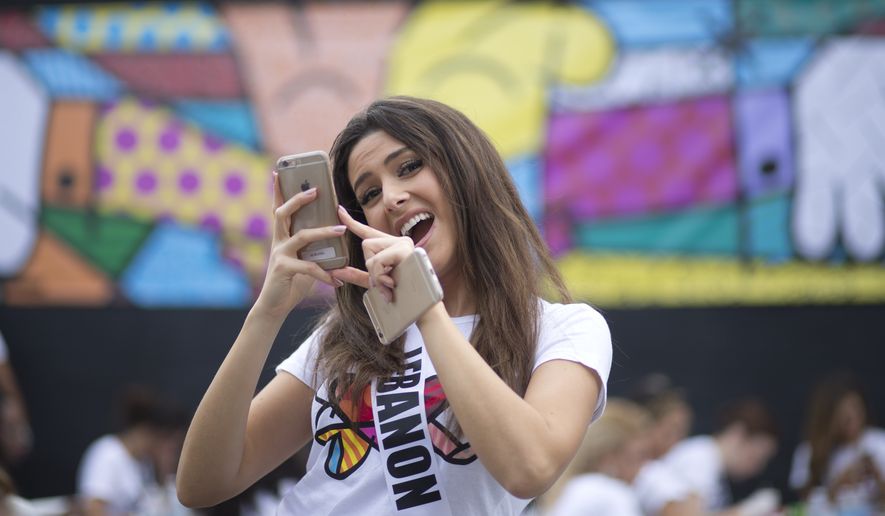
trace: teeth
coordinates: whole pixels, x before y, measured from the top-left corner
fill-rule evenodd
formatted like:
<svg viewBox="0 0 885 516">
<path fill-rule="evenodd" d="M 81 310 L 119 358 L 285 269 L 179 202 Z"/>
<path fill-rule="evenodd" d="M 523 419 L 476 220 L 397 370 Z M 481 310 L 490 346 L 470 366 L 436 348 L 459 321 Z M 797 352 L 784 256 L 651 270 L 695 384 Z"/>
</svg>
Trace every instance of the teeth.
<svg viewBox="0 0 885 516">
<path fill-rule="evenodd" d="M 416 224 L 423 220 L 431 219 L 434 217 L 430 214 L 425 212 L 414 216 L 410 219 L 402 226 L 401 231 L 401 236 L 409 236 L 412 230 Z"/>
</svg>

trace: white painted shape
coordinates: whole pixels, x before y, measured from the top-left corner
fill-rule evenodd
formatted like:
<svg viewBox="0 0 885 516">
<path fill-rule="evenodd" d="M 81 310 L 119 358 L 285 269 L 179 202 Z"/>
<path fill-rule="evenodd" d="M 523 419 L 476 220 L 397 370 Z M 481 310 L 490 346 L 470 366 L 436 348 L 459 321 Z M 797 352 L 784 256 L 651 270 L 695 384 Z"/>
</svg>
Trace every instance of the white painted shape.
<svg viewBox="0 0 885 516">
<path fill-rule="evenodd" d="M 553 89 L 551 98 L 554 111 L 592 111 L 641 104 L 670 101 L 684 98 L 724 93 L 734 87 L 735 79 L 732 61 L 726 53 L 714 48 L 667 48 L 663 49 L 632 51 L 621 53 L 606 80 L 590 86 L 558 86 Z"/>
<path fill-rule="evenodd" d="M 881 200 L 885 189 L 885 64 L 885 39 L 869 37 L 852 37 L 832 40 L 822 47 L 796 84 L 795 107 L 797 126 L 797 186 L 792 223 L 794 241 L 798 253 L 806 258 L 820 260 L 830 256 L 840 235 L 850 257 L 862 261 L 877 260 L 885 249 L 885 209 Z"/>
<path fill-rule="evenodd" d="M 0 243 L 0 276 L 12 276 L 22 269 L 30 256 L 37 239 L 40 181 L 45 130 L 49 105 L 49 100 L 42 87 L 31 77 L 26 68 L 10 52 L 0 51 L 0 155 Z"/>
</svg>

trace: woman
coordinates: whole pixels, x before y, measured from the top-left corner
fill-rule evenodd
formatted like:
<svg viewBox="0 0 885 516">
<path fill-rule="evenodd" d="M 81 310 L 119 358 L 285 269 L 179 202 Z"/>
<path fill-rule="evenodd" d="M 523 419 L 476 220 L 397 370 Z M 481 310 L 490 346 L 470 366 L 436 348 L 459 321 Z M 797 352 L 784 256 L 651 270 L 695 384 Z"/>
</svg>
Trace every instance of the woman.
<svg viewBox="0 0 885 516">
<path fill-rule="evenodd" d="M 631 486 L 640 470 L 650 457 L 651 449 L 649 430 L 652 421 L 649 413 L 640 406 L 625 400 L 611 399 L 608 404 L 605 415 L 588 430 L 582 446 L 560 483 L 565 483 L 561 494 L 551 493 L 555 498 L 548 516 L 643 516 L 640 503 Z"/>
<path fill-rule="evenodd" d="M 331 153 L 342 226 L 302 230 L 289 237 L 289 218 L 315 197 L 316 191 L 304 191 L 284 203 L 276 185 L 274 237 L 265 284 L 240 333 L 200 405 L 186 439 L 178 477 L 179 497 L 188 505 L 210 505 L 235 495 L 313 439 L 307 474 L 282 501 L 280 514 L 517 514 L 556 480 L 575 452 L 591 419 L 602 415 L 611 360 L 610 336 L 603 318 L 587 305 L 547 303 L 540 295 L 554 289 L 565 300 L 568 294 L 493 145 L 464 115 L 438 102 L 401 97 L 379 100 L 354 117 L 337 138 Z M 378 288 L 388 298 L 394 294 L 391 270 L 417 246 L 425 249 L 444 290 L 444 300 L 425 312 L 402 338 L 389 346 L 380 345 L 360 299 L 366 288 Z M 310 337 L 278 369 L 278 375 L 252 400 L 259 373 L 284 318 L 306 295 L 315 280 L 337 287 L 336 301 Z M 328 272 L 297 258 L 297 251 L 309 242 L 348 232 L 350 267 Z"/>
<path fill-rule="evenodd" d="M 838 373 L 827 378 L 818 385 L 811 399 L 806 435 L 807 441 L 799 445 L 794 455 L 790 479 L 791 486 L 809 499 L 809 503 L 816 507 L 842 509 L 854 508 L 857 504 L 869 507 L 885 507 L 885 431 L 869 426 L 866 400 L 859 382 L 850 374 Z"/>
</svg>

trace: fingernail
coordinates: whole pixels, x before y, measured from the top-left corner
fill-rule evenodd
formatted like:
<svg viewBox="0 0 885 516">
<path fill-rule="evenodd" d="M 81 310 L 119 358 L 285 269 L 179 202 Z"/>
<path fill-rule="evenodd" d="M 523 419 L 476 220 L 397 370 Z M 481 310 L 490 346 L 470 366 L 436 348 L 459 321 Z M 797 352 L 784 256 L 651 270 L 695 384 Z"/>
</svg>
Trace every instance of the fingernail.
<svg viewBox="0 0 885 516">
<path fill-rule="evenodd" d="M 312 195 L 316 194 L 317 189 L 315 188 L 317 187 L 314 187 L 304 191 L 305 194 L 308 195 Z"/>
<path fill-rule="evenodd" d="M 338 205 L 338 211 L 340 212 L 347 213 L 347 211 L 342 205 Z"/>
<path fill-rule="evenodd" d="M 339 279 L 335 278 L 334 277 L 334 282 L 338 288 L 344 286 L 344 282 Z"/>
<path fill-rule="evenodd" d="M 346 230 L 346 226 L 342 225 L 338 225 L 333 227 L 333 231 L 338 234 L 343 234 Z"/>
</svg>

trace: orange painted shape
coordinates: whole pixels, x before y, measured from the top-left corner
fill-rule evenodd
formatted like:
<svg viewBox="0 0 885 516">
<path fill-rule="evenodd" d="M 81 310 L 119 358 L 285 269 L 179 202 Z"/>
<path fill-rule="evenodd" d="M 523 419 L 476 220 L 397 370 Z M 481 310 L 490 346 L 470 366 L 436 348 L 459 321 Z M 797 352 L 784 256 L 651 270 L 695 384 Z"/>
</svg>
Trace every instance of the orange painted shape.
<svg viewBox="0 0 885 516">
<path fill-rule="evenodd" d="M 112 300 L 114 290 L 111 281 L 57 239 L 44 231 L 39 236 L 33 255 L 21 274 L 4 285 L 3 297 L 6 303 L 13 306 L 66 305 L 106 305 Z"/>
<path fill-rule="evenodd" d="M 405 2 L 366 3 L 327 4 L 310 3 L 298 11 L 283 4 L 252 5 L 243 3 L 227 4 L 222 11 L 232 39 L 251 99 L 256 110 L 266 148 L 275 155 L 318 149 L 329 150 L 334 138 L 354 114 L 382 93 L 384 65 L 393 42 L 394 32 L 407 13 L 408 8 Z"/>
<path fill-rule="evenodd" d="M 47 132 L 41 189 L 43 203 L 59 206 L 84 208 L 91 204 L 93 198 L 94 184 L 93 135 L 95 131 L 98 108 L 94 103 L 79 101 L 57 101 L 52 106 Z"/>
</svg>

